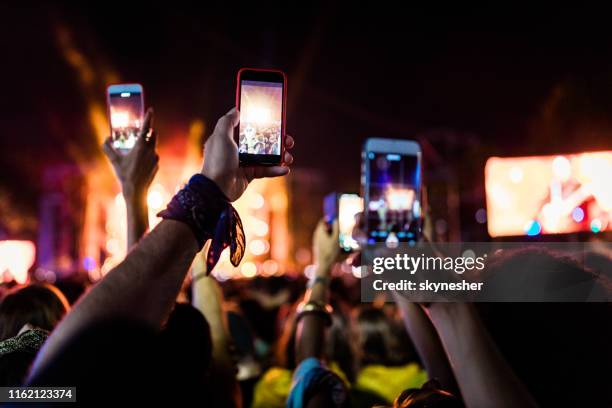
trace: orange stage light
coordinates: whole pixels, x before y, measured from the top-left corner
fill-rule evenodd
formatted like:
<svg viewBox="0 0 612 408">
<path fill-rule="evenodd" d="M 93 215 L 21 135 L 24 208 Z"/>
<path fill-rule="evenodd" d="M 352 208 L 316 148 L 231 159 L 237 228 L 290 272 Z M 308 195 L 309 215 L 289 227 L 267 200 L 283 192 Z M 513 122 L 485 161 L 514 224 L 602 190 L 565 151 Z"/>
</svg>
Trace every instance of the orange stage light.
<svg viewBox="0 0 612 408">
<path fill-rule="evenodd" d="M 9 281 L 14 280 L 20 284 L 26 283 L 28 279 L 28 271 L 34 263 L 36 254 L 36 249 L 34 243 L 30 241 L 5 240 L 0 242 L 0 276 L 2 276 L 4 281 Z"/>
</svg>

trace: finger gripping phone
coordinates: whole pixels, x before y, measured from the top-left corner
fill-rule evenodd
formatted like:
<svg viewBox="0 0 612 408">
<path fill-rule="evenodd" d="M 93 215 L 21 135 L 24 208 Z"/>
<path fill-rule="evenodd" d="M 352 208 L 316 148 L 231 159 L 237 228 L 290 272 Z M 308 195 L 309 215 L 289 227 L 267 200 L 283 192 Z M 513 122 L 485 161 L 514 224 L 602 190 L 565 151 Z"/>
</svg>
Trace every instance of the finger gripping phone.
<svg viewBox="0 0 612 408">
<path fill-rule="evenodd" d="M 373 244 L 382 242 L 388 244 L 416 241 L 420 238 L 422 221 L 421 212 L 421 150 L 418 142 L 406 140 L 371 138 L 365 142 L 363 153 L 362 182 L 364 201 L 365 225 L 367 236 L 367 243 Z"/>
<path fill-rule="evenodd" d="M 285 128 L 286 94 L 287 83 L 286 76 L 282 71 L 244 68 L 238 72 L 237 79 L 236 106 L 240 113 L 240 121 L 237 131 L 237 139 L 239 154 L 240 165 L 281 165 L 284 152 Z"/>
<path fill-rule="evenodd" d="M 119 150 L 128 151 L 134 146 L 143 125 L 144 115 L 144 97 L 142 85 L 134 83 L 135 84 L 117 84 L 108 86 L 107 91 L 107 99 L 108 113 L 110 120 L 112 144 L 114 148 Z"/>
</svg>

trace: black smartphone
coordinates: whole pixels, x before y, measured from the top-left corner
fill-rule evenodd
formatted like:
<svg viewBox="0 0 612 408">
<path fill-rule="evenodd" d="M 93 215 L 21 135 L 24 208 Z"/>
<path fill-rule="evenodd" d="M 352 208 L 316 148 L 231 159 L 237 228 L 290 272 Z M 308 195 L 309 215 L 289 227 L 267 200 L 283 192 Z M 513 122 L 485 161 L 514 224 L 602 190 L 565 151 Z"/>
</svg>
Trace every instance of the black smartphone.
<svg viewBox="0 0 612 408">
<path fill-rule="evenodd" d="M 287 84 L 286 75 L 281 71 L 244 68 L 238 72 L 237 82 L 236 103 L 237 108 L 240 112 L 240 122 L 237 132 L 237 141 L 239 149 L 239 160 L 241 165 L 281 165 L 284 152 L 285 129 L 286 93 Z"/>
<path fill-rule="evenodd" d="M 365 143 L 363 152 L 362 181 L 365 211 L 365 225 L 367 236 L 367 242 L 371 244 L 382 242 L 392 245 L 401 242 L 417 241 L 420 237 L 422 220 L 421 213 L 421 150 L 419 145 L 416 141 L 388 139 L 370 138 Z"/>
</svg>

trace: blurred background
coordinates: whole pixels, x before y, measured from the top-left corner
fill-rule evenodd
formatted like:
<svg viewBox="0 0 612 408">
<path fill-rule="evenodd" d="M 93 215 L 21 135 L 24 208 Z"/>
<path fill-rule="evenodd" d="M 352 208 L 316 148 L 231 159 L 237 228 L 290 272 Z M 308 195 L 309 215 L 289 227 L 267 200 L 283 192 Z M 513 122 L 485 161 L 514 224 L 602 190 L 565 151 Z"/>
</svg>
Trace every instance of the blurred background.
<svg viewBox="0 0 612 408">
<path fill-rule="evenodd" d="M 361 145 L 368 136 L 414 139 L 422 143 L 429 210 L 428 227 L 436 239 L 448 241 L 484 241 L 504 235 L 539 236 L 545 226 L 532 214 L 499 231 L 488 225 L 487 209 L 499 210 L 499 203 L 533 190 L 533 186 L 516 190 L 501 183 L 485 190 L 485 165 L 490 157 L 545 156 L 544 163 L 555 163 L 564 178 L 574 153 L 602 151 L 612 148 L 612 36 L 605 11 L 552 8 L 544 10 L 468 8 L 440 10 L 407 7 L 398 3 L 367 10 L 355 3 L 322 2 L 300 7 L 291 4 L 222 6 L 201 2 L 197 5 L 159 4 L 136 5 L 86 2 L 76 5 L 47 3 L 25 7 L 0 5 L 0 47 L 3 96 L 0 100 L 0 233 L 0 270 L 5 280 L 26 280 L 28 271 L 37 279 L 50 281 L 77 274 L 96 281 L 125 255 L 124 204 L 111 169 L 99 146 L 109 133 L 104 92 L 109 83 L 138 82 L 144 86 L 146 105 L 155 107 L 155 127 L 159 130 L 160 170 L 148 196 L 152 226 L 158 212 L 201 163 L 201 146 L 219 117 L 234 105 L 236 72 L 242 67 L 278 68 L 288 73 L 287 130 L 296 140 L 292 173 L 286 179 L 255 183 L 237 205 L 246 225 L 249 244 L 247 258 L 237 270 L 222 262 L 216 273 L 220 279 L 301 273 L 311 262 L 310 242 L 313 229 L 322 212 L 322 196 L 331 191 L 360 192 Z M 553 239 L 587 239 L 608 229 L 611 186 L 604 185 L 595 200 L 603 216 Z M 493 169 L 509 176 L 514 185 L 531 177 L 518 163 Z M 588 173 L 608 175 L 612 161 L 607 156 Z M 581 224 L 580 211 L 570 208 L 573 221 Z"/>
</svg>

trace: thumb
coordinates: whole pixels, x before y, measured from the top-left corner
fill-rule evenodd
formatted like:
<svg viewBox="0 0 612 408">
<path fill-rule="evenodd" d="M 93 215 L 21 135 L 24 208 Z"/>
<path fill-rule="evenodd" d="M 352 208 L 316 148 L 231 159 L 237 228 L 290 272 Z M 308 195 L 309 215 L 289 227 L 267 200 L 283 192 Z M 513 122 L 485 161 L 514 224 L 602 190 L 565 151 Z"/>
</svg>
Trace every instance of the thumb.
<svg viewBox="0 0 612 408">
<path fill-rule="evenodd" d="M 240 118 L 239 112 L 236 108 L 232 108 L 232 109 L 219 119 L 216 125 L 214 134 L 215 133 L 227 134 L 233 137 L 233 129 L 238 125 L 239 121 L 239 116 Z"/>
</svg>

